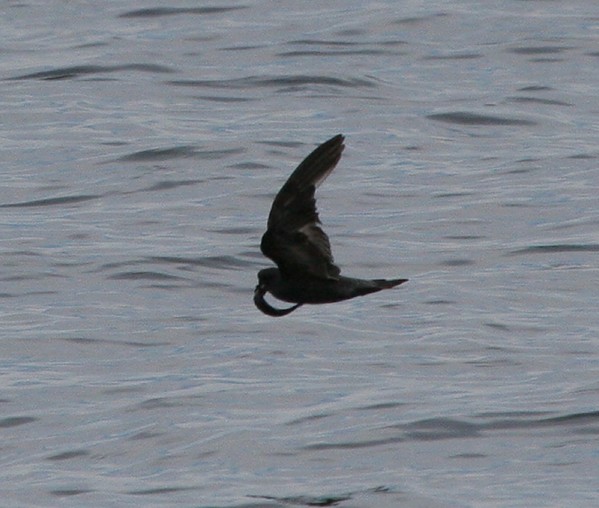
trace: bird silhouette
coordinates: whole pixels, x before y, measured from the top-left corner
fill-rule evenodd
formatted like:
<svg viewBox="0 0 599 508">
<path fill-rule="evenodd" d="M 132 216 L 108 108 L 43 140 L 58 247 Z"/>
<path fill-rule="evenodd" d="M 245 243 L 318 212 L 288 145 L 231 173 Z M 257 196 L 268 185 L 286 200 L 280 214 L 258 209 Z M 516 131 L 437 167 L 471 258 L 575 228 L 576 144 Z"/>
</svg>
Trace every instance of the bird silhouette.
<svg viewBox="0 0 599 508">
<path fill-rule="evenodd" d="M 335 265 L 328 236 L 323 231 L 316 207 L 315 190 L 335 168 L 341 157 L 344 147 L 344 138 L 340 133 L 319 146 L 301 162 L 275 197 L 267 222 L 267 230 L 261 238 L 261 251 L 278 266 L 259 270 L 258 283 L 254 292 L 254 302 L 258 309 L 269 316 L 280 317 L 288 314 L 304 304 L 320 304 L 337 302 L 391 288 L 404 283 L 408 279 L 360 279 L 341 276 L 339 267 Z M 281 309 L 272 307 L 263 297 L 269 291 L 275 298 L 296 305 Z"/>
</svg>

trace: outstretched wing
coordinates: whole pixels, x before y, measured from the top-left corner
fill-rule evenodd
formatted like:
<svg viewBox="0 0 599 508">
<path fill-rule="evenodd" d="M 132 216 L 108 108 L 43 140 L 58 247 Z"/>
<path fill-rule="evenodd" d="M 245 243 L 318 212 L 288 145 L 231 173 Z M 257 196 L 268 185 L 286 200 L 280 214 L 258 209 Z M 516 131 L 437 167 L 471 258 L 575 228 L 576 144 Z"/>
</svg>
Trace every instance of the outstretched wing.
<svg viewBox="0 0 599 508">
<path fill-rule="evenodd" d="M 277 264 L 282 273 L 295 277 L 300 277 L 307 274 L 324 279 L 337 279 L 341 271 L 334 263 L 330 244 L 327 234 L 322 230 L 316 206 L 315 190 L 333 170 L 340 159 L 344 147 L 342 135 L 337 135 L 319 146 L 303 161 L 291 175 L 275 198 L 268 218 L 267 231 L 262 237 L 261 246 L 262 252 Z"/>
</svg>

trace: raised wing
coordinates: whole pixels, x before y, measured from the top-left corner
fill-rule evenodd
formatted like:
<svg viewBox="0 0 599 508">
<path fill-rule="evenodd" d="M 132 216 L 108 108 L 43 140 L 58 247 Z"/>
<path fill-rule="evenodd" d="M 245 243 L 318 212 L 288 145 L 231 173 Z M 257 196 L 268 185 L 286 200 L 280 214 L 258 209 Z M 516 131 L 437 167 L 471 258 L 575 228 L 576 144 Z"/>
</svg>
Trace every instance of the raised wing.
<svg viewBox="0 0 599 508">
<path fill-rule="evenodd" d="M 327 235 L 321 228 L 314 195 L 316 189 L 334 169 L 340 159 L 344 147 L 342 135 L 337 135 L 319 146 L 303 161 L 291 175 L 275 198 L 268 219 L 267 232 L 262 236 L 261 247 L 262 252 L 276 263 L 281 271 L 288 276 L 299 277 L 306 274 L 325 279 L 337 279 L 341 271 L 334 263 L 330 243 Z"/>
</svg>

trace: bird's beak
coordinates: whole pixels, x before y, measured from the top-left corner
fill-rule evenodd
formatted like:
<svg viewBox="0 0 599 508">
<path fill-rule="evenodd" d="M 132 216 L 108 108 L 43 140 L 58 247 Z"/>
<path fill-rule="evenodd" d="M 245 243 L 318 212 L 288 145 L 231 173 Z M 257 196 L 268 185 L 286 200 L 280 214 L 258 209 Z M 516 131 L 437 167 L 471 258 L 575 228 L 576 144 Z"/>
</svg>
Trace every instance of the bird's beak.
<svg viewBox="0 0 599 508">
<path fill-rule="evenodd" d="M 298 304 L 286 309 L 277 309 L 271 306 L 264 298 L 266 291 L 265 287 L 259 283 L 254 290 L 254 302 L 257 308 L 267 315 L 274 317 L 279 317 L 284 316 L 290 313 L 302 305 Z"/>
</svg>

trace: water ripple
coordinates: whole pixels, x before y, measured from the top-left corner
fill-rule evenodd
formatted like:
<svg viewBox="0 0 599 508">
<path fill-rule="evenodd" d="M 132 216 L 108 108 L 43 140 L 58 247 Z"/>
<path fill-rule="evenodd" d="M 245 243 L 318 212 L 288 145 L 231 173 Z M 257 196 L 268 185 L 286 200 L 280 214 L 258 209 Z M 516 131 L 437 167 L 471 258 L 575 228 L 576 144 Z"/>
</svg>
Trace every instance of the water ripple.
<svg viewBox="0 0 599 508">
<path fill-rule="evenodd" d="M 294 57 L 342 55 L 399 55 L 403 53 L 394 49 L 396 46 L 405 45 L 405 41 L 398 40 L 373 42 L 366 44 L 362 41 L 336 40 L 305 39 L 287 42 L 288 45 L 303 47 L 314 47 L 314 49 L 298 49 L 280 52 L 276 55 L 283 57 Z"/>
<path fill-rule="evenodd" d="M 283 504 L 283 506 L 291 505 L 302 506 L 336 506 L 342 502 L 365 496 L 370 496 L 374 494 L 391 494 L 395 490 L 386 486 L 378 486 L 376 487 L 367 489 L 360 491 L 355 491 L 332 495 L 326 495 L 316 496 L 312 495 L 292 496 L 281 497 L 262 495 L 250 495 L 247 497 L 258 499 L 277 501 Z M 257 508 L 263 507 L 267 508 L 265 505 L 251 505 Z M 276 508 L 269 504 L 267 507 Z"/>
<path fill-rule="evenodd" d="M 510 50 L 512 53 L 526 55 L 555 54 L 563 52 L 569 50 L 574 49 L 566 46 L 531 46 L 529 47 L 523 47 L 513 48 Z"/>
<path fill-rule="evenodd" d="M 54 80 L 69 79 L 81 76 L 102 73 L 111 73 L 121 71 L 134 71 L 154 73 L 172 73 L 176 71 L 166 66 L 154 64 L 127 64 L 123 65 L 102 66 L 100 65 L 84 65 L 60 67 L 50 70 L 20 75 L 6 79 L 9 80 L 25 80 L 29 79 L 46 80 Z"/>
<path fill-rule="evenodd" d="M 170 280 L 174 281 L 185 280 L 184 278 L 158 272 L 150 271 L 131 271 L 127 272 L 122 272 L 112 275 L 107 278 L 117 280 L 148 280 L 159 281 Z"/>
<path fill-rule="evenodd" d="M 52 455 L 46 458 L 46 460 L 53 461 L 60 461 L 67 460 L 84 457 L 89 456 L 90 452 L 87 450 L 76 449 L 78 450 L 73 450 L 60 453 Z"/>
<path fill-rule="evenodd" d="M 531 254 L 563 253 L 566 252 L 599 252 L 599 244 L 549 244 L 545 245 L 541 245 L 531 246 L 509 252 L 508 255 Z"/>
<path fill-rule="evenodd" d="M 129 267 L 133 267 L 150 264 L 155 265 L 177 265 L 176 268 L 183 270 L 187 270 L 191 267 L 204 267 L 223 270 L 228 270 L 246 268 L 256 266 L 253 262 L 246 261 L 233 256 L 225 255 L 213 255 L 194 258 L 178 256 L 153 256 L 137 259 L 119 262 L 106 263 L 100 266 L 96 271 L 107 271 Z M 135 280 L 139 279 L 162 280 L 187 280 L 181 277 L 168 275 L 158 271 L 146 270 L 126 270 L 109 276 L 109 278 L 116 279 L 126 279 Z"/>
<path fill-rule="evenodd" d="M 202 88 L 235 89 L 268 88 L 293 87 L 311 85 L 322 85 L 335 87 L 352 88 L 374 88 L 378 86 L 376 82 L 372 79 L 360 78 L 342 78 L 318 75 L 287 75 L 270 77 L 258 76 L 250 76 L 243 78 L 220 80 L 175 80 L 168 82 L 175 86 L 193 87 Z"/>
<path fill-rule="evenodd" d="M 31 423 L 38 420 L 38 419 L 34 417 L 24 416 L 15 416 L 13 417 L 7 417 L 0 420 L 0 428 L 6 428 L 15 427 Z"/>
<path fill-rule="evenodd" d="M 599 434 L 599 410 L 585 413 L 577 413 L 539 418 L 539 413 L 516 412 L 512 413 L 487 413 L 473 418 L 477 420 L 487 420 L 482 422 L 444 417 L 433 418 L 387 426 L 379 431 L 385 435 L 391 431 L 392 435 L 346 441 L 328 442 L 324 441 L 305 445 L 301 449 L 308 451 L 337 450 L 346 450 L 396 445 L 406 441 L 418 441 L 422 442 L 452 439 L 479 438 L 494 431 L 514 430 L 533 431 L 540 428 L 568 427 L 574 434 Z"/>
<path fill-rule="evenodd" d="M 51 494 L 57 497 L 67 497 L 79 495 L 94 492 L 90 489 L 55 489 L 50 491 Z"/>
<path fill-rule="evenodd" d="M 491 125 L 514 126 L 533 126 L 538 124 L 534 121 L 509 117 L 489 115 L 485 115 L 468 112 L 458 111 L 454 112 L 443 113 L 427 115 L 427 118 L 434 120 L 439 121 L 464 125 Z"/>
<path fill-rule="evenodd" d="M 215 160 L 225 158 L 237 154 L 243 153 L 244 149 L 203 150 L 199 150 L 195 147 L 188 145 L 183 145 L 166 148 L 156 148 L 137 151 L 120 157 L 115 161 L 132 162 L 159 161 L 170 160 L 180 158 L 190 158 Z"/>
<path fill-rule="evenodd" d="M 120 18 L 138 18 L 157 17 L 179 15 L 197 14 L 200 15 L 223 13 L 236 10 L 244 9 L 247 7 L 241 6 L 229 6 L 227 7 L 197 7 L 193 8 L 173 7 L 161 7 L 137 9 L 123 13 L 118 16 Z"/>
<path fill-rule="evenodd" d="M 82 202 L 100 198 L 102 196 L 96 195 L 79 195 L 77 196 L 66 196 L 42 199 L 23 202 L 0 204 L 0 208 L 11 208 L 52 206 L 76 204 Z"/>
</svg>

